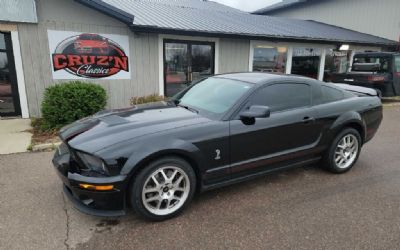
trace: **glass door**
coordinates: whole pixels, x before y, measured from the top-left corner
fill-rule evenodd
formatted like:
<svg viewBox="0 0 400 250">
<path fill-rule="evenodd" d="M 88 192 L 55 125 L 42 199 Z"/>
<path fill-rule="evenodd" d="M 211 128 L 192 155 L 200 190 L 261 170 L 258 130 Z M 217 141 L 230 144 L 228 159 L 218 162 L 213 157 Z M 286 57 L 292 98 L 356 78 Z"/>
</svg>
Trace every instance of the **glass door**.
<svg viewBox="0 0 400 250">
<path fill-rule="evenodd" d="M 0 116 L 17 116 L 21 114 L 19 101 L 18 90 L 15 71 L 11 41 L 11 37 L 10 33 L 6 33 L 0 32 Z"/>
<path fill-rule="evenodd" d="M 164 84 L 165 96 L 171 97 L 188 86 L 193 81 L 214 74 L 214 43 L 204 42 L 174 40 L 164 40 Z"/>
<path fill-rule="evenodd" d="M 300 75 L 316 79 L 318 79 L 320 62 L 320 57 L 323 49 L 317 48 L 303 48 L 299 47 L 299 48 L 295 47 L 293 50 L 291 75 L 292 74 Z"/>
</svg>

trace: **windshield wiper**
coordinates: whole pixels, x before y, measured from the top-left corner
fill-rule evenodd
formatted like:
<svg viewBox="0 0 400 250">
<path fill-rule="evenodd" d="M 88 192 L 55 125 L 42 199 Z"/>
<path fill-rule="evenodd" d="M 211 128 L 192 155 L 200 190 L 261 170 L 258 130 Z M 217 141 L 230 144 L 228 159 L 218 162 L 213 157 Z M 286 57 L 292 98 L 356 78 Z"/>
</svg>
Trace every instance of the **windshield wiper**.
<svg viewBox="0 0 400 250">
<path fill-rule="evenodd" d="M 177 106 L 182 107 L 190 111 L 195 113 L 199 113 L 199 111 L 193 108 L 186 105 L 185 105 L 178 103 Z"/>
</svg>

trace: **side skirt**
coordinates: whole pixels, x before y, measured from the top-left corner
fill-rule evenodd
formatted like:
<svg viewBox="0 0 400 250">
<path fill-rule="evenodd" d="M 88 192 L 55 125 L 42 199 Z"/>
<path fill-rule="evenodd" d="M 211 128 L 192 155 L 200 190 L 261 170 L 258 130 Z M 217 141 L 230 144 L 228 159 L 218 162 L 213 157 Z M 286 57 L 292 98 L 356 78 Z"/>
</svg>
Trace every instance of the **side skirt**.
<svg viewBox="0 0 400 250">
<path fill-rule="evenodd" d="M 234 184 L 242 182 L 256 178 L 262 176 L 272 173 L 283 171 L 289 169 L 300 167 L 314 163 L 320 161 L 322 157 L 319 156 L 314 158 L 294 163 L 279 167 L 270 169 L 266 169 L 257 173 L 239 177 L 222 182 L 214 184 L 208 185 L 203 185 L 201 189 L 201 193 L 202 192 Z"/>
</svg>

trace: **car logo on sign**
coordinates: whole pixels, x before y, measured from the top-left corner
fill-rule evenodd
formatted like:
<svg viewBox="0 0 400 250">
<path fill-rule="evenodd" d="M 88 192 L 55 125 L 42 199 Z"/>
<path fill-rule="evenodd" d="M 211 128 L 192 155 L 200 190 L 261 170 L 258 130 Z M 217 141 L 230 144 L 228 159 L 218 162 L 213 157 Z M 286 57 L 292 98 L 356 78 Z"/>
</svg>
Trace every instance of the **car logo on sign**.
<svg viewBox="0 0 400 250">
<path fill-rule="evenodd" d="M 91 78 L 101 78 L 114 75 L 121 71 L 129 72 L 128 57 L 122 47 L 118 44 L 110 39 L 97 34 L 84 33 L 79 35 L 69 37 L 58 44 L 52 56 L 53 65 L 54 71 L 65 70 L 69 73 L 80 77 Z"/>
</svg>

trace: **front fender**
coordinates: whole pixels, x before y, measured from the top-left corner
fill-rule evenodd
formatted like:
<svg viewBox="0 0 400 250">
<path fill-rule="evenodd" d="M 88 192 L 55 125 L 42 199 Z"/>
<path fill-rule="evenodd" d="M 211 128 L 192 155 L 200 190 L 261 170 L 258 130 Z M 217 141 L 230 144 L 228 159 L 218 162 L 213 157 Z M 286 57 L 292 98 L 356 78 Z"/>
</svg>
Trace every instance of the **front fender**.
<svg viewBox="0 0 400 250">
<path fill-rule="evenodd" d="M 121 174 L 126 175 L 130 175 L 135 172 L 137 167 L 141 166 L 141 163 L 154 159 L 163 155 L 173 154 L 182 155 L 192 160 L 197 164 L 203 163 L 203 157 L 201 154 L 200 149 L 193 144 L 189 142 L 180 139 L 172 138 L 164 138 L 161 142 L 159 137 L 156 139 L 148 139 L 144 142 L 136 142 L 132 145 L 131 150 L 133 152 L 126 162 L 124 166 L 121 171 Z"/>
</svg>

